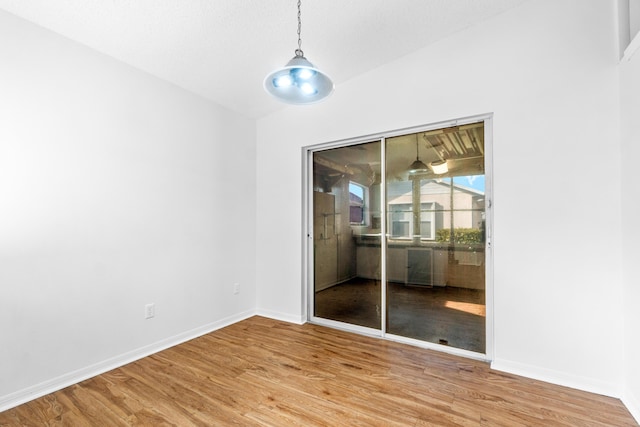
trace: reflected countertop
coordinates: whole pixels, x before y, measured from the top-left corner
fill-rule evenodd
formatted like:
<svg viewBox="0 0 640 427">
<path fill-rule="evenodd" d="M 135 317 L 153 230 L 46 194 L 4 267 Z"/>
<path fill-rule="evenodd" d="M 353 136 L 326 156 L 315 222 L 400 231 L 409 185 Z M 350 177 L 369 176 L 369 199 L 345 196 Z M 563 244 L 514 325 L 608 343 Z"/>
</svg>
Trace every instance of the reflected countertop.
<svg viewBox="0 0 640 427">
<path fill-rule="evenodd" d="M 455 249 L 461 251 L 485 251 L 485 244 L 451 244 L 447 242 L 441 242 L 426 240 L 422 240 L 418 243 L 412 239 L 404 238 L 406 239 L 390 238 L 389 235 L 387 248 L 427 248 L 443 250 Z M 366 247 L 380 247 L 381 243 L 381 233 L 370 233 L 352 236 L 357 246 Z"/>
</svg>

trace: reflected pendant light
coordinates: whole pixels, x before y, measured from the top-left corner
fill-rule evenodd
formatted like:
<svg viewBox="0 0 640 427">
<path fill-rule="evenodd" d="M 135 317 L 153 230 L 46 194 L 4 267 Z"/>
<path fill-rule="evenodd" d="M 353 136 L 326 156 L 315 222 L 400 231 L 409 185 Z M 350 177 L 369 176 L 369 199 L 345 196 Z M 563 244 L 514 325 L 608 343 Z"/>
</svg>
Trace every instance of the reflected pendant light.
<svg viewBox="0 0 640 427">
<path fill-rule="evenodd" d="M 295 51 L 295 56 L 282 68 L 275 70 L 266 77 L 264 81 L 264 86 L 267 92 L 281 101 L 286 103 L 299 105 L 316 103 L 322 100 L 332 93 L 334 85 L 331 79 L 305 58 L 301 46 L 301 0 L 297 2 L 298 12 L 298 27 L 297 31 L 298 37 L 298 47 Z"/>
<path fill-rule="evenodd" d="M 428 168 L 419 158 L 419 147 L 417 133 L 416 135 L 416 159 L 409 167 L 409 173 L 412 174 L 428 172 Z"/>
</svg>

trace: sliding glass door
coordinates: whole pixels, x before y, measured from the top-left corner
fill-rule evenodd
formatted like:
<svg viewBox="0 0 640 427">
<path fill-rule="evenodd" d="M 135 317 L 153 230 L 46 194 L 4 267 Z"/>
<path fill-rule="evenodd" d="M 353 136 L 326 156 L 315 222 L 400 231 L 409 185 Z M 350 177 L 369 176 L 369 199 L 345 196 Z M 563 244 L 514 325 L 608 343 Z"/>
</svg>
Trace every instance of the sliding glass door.
<svg viewBox="0 0 640 427">
<path fill-rule="evenodd" d="M 488 181 L 485 177 L 485 120 L 471 120 L 454 126 L 435 126 L 413 131 L 381 135 L 379 140 L 347 143 L 343 146 L 310 150 L 311 185 L 309 225 L 310 279 L 310 317 L 313 321 L 376 334 L 486 354 L 486 281 L 488 220 L 486 207 Z"/>
<path fill-rule="evenodd" d="M 485 354 L 485 228 L 484 127 L 482 123 L 418 132 L 386 139 L 387 172 L 386 177 L 386 213 L 388 228 L 386 258 L 387 267 L 386 288 L 387 313 L 386 333 Z M 408 168 L 407 152 L 413 154 L 415 159 Z"/>
<path fill-rule="evenodd" d="M 313 296 L 313 315 L 317 317 L 378 330 L 381 328 L 381 245 L 379 227 L 381 217 L 380 180 L 381 144 L 379 140 L 365 143 L 320 151 L 313 153 Z"/>
</svg>

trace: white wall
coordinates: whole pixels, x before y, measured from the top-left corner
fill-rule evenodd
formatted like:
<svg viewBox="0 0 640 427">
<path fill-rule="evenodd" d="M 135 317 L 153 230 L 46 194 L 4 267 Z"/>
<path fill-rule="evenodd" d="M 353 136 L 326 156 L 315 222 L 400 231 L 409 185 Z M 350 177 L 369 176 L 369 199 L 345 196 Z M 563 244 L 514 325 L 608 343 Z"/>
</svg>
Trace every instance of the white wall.
<svg viewBox="0 0 640 427">
<path fill-rule="evenodd" d="M 633 39 L 640 31 L 640 0 L 629 0 L 629 10 L 630 38 Z"/>
<path fill-rule="evenodd" d="M 624 402 L 640 422 L 640 367 L 638 363 L 640 359 L 640 310 L 638 306 L 640 299 L 640 279 L 637 266 L 640 258 L 640 227 L 636 224 L 640 214 L 640 191 L 637 183 L 638 159 L 640 159 L 640 101 L 640 50 L 636 50 L 633 55 L 622 60 L 620 68 L 621 75 L 622 173 L 622 219 L 623 241 L 623 274 L 625 289 L 625 361 L 625 385 Z"/>
<path fill-rule="evenodd" d="M 187 92 L 6 13 L 0 12 L 0 257 L 0 411 L 41 393 L 255 313 L 255 172 L 251 168 L 236 169 L 237 164 L 255 163 L 255 123 Z M 156 318 L 144 320 L 144 304 L 156 303 Z M 233 282 L 240 283 L 240 294 L 233 295 Z"/>
<path fill-rule="evenodd" d="M 285 110 L 258 121 L 258 219 L 257 267 L 259 312 L 296 320 L 304 317 L 301 284 L 301 147 L 379 132 L 490 112 L 494 113 L 494 145 L 495 367 L 501 369 L 606 394 L 620 395 L 622 379 L 622 348 L 621 219 L 619 117 L 616 15 L 615 2 L 583 2 L 576 0 L 536 0 L 338 86 L 334 95 L 322 104 Z M 274 243 L 282 249 L 273 252 Z"/>
</svg>

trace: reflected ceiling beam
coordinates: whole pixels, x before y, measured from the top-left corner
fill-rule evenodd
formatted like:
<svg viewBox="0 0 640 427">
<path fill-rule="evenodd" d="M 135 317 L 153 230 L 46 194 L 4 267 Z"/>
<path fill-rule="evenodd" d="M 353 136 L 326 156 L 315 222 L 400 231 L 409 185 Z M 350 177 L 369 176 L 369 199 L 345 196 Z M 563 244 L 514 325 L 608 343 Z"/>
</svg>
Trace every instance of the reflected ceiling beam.
<svg viewBox="0 0 640 427">
<path fill-rule="evenodd" d="M 321 166 L 345 174 L 350 175 L 354 175 L 358 172 L 351 168 L 346 165 L 342 165 L 336 162 L 320 156 L 316 156 L 314 159 L 314 163 Z"/>
<path fill-rule="evenodd" d="M 436 129 L 428 131 L 420 132 L 426 136 L 439 135 L 456 132 L 460 131 L 464 131 L 482 128 L 484 126 L 484 122 L 479 122 L 458 126 Z"/>
</svg>

